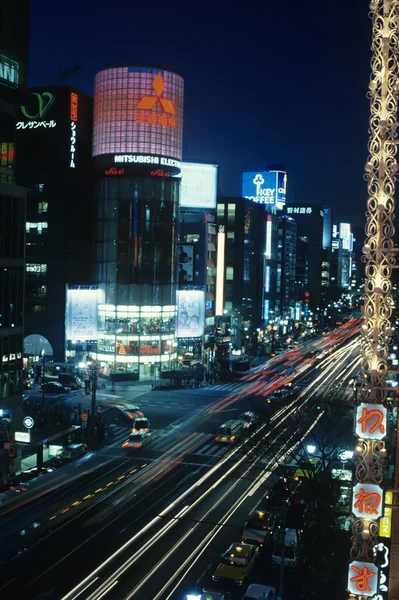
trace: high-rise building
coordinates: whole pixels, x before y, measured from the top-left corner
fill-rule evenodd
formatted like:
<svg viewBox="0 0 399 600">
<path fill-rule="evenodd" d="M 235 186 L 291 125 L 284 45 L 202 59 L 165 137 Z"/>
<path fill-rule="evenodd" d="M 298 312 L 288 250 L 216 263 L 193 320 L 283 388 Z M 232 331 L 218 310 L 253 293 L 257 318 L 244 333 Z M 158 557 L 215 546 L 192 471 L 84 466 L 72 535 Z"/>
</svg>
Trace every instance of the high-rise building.
<svg viewBox="0 0 399 600">
<path fill-rule="evenodd" d="M 284 215 L 279 218 L 278 245 L 277 270 L 276 303 L 276 315 L 279 319 L 286 320 L 295 319 L 295 287 L 296 265 L 297 235 L 297 225 L 295 219 Z"/>
<path fill-rule="evenodd" d="M 42 350 L 50 357 L 57 361 L 65 361 L 66 337 L 65 332 L 66 284 L 84 284 L 90 282 L 91 272 L 92 204 L 91 148 L 92 138 L 92 99 L 68 85 L 32 89 L 18 110 L 17 121 L 17 146 L 23 150 L 18 166 L 19 180 L 28 188 L 26 230 L 25 336 L 25 355 L 35 357 Z"/>
<path fill-rule="evenodd" d="M 16 170 L 19 166 L 20 154 L 16 141 L 16 122 L 17 112 L 28 86 L 29 32 L 30 5 L 28 0 L 17 2 L 1 2 L 0 37 L 0 146 L 1 152 L 0 175 L 0 485 L 5 482 L 9 474 L 18 470 L 20 459 L 8 436 L 21 429 L 23 420 L 22 401 L 23 382 L 22 376 L 24 280 L 25 230 L 25 211 L 26 191 L 19 183 Z M 4 443 L 8 443 L 7 451 L 4 450 Z"/>
<path fill-rule="evenodd" d="M 103 70 L 96 75 L 94 95 L 93 159 L 95 171 L 94 208 L 94 251 L 93 278 L 99 289 L 98 304 L 98 341 L 97 358 L 112 375 L 114 379 L 155 378 L 172 369 L 176 362 L 176 318 L 177 310 L 176 295 L 178 263 L 178 216 L 180 181 L 177 177 L 181 168 L 183 121 L 183 80 L 179 75 L 159 68 L 121 67 Z"/>
<path fill-rule="evenodd" d="M 226 198 L 220 197 L 217 204 L 217 224 L 224 228 L 223 232 L 226 244 L 225 255 L 225 273 L 224 310 L 228 312 L 235 310 L 241 311 L 243 320 L 248 321 L 254 327 L 260 326 L 263 322 L 263 297 L 262 290 L 264 286 L 265 248 L 268 253 L 268 248 L 265 241 L 266 237 L 267 218 L 272 216 L 265 211 L 264 205 L 255 203 L 251 199 L 239 198 Z"/>
<path fill-rule="evenodd" d="M 323 248 L 324 210 L 322 206 L 311 204 L 302 204 L 298 205 L 291 205 L 286 207 L 286 214 L 294 219 L 297 224 L 297 247 L 296 270 L 296 297 L 298 301 L 302 303 L 303 311 L 306 314 L 309 308 L 315 309 L 322 299 L 325 277 L 327 255 Z"/>
<path fill-rule="evenodd" d="M 214 164 L 208 163 L 191 163 L 183 162 L 181 177 L 180 219 L 179 232 L 179 291 L 179 298 L 183 299 L 185 306 L 181 309 L 187 313 L 187 299 L 191 291 L 203 293 L 203 307 L 201 311 L 204 317 L 204 322 L 201 326 L 202 335 L 198 336 L 196 331 L 192 331 L 187 319 L 185 319 L 186 326 L 178 330 L 178 354 L 186 361 L 202 361 L 208 370 L 213 359 L 215 318 L 216 282 L 216 264 L 217 258 L 216 251 L 217 237 L 216 214 L 217 188 L 218 167 Z M 184 323 L 179 313 L 179 325 Z"/>
</svg>

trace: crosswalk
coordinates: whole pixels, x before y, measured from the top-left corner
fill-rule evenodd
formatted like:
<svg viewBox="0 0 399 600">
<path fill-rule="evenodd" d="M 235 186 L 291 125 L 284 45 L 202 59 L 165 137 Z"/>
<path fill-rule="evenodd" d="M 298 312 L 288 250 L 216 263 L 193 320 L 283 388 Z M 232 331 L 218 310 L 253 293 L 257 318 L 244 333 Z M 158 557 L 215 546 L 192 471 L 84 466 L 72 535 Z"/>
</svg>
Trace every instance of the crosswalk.
<svg viewBox="0 0 399 600">
<path fill-rule="evenodd" d="M 169 430 L 152 430 L 150 439 L 148 441 L 142 451 L 166 452 L 172 449 L 176 444 L 175 436 L 171 436 Z M 190 456 L 219 457 L 227 451 L 228 447 L 219 445 L 215 442 L 213 434 L 204 434 L 204 440 L 197 446 L 193 452 L 189 452 Z M 130 429 L 125 427 L 120 427 L 115 425 L 110 427 L 109 438 L 111 443 L 109 447 L 115 449 L 121 448 L 122 444 L 126 441 L 130 433 Z"/>
<path fill-rule="evenodd" d="M 209 390 L 214 390 L 226 392 L 229 392 L 240 389 L 247 383 L 245 382 L 233 382 L 235 383 L 231 383 L 212 385 L 207 388 Z"/>
</svg>

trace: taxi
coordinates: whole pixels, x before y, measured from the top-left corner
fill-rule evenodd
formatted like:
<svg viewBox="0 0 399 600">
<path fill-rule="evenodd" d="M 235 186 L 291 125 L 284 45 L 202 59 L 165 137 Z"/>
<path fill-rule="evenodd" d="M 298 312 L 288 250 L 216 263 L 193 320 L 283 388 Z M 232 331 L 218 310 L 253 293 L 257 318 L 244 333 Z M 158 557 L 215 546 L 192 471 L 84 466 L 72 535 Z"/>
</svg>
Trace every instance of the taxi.
<svg viewBox="0 0 399 600">
<path fill-rule="evenodd" d="M 122 448 L 129 449 L 139 449 L 143 447 L 147 440 L 147 433 L 141 429 L 140 431 L 132 432 L 127 440 L 122 444 Z"/>
<path fill-rule="evenodd" d="M 254 545 L 242 543 L 232 543 L 226 552 L 221 555 L 221 561 L 212 575 L 212 580 L 217 582 L 222 581 L 230 581 L 242 586 L 251 572 L 254 566 L 255 561 L 259 555 L 260 549 Z"/>
</svg>

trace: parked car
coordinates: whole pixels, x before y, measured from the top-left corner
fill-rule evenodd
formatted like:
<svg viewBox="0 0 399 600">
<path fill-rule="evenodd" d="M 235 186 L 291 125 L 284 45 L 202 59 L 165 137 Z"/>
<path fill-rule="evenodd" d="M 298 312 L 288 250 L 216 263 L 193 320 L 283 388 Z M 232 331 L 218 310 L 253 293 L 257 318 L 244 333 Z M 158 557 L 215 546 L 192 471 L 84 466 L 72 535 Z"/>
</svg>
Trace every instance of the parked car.
<svg viewBox="0 0 399 600">
<path fill-rule="evenodd" d="M 71 444 L 65 447 L 58 450 L 57 453 L 57 458 L 62 459 L 70 460 L 82 457 L 90 451 L 89 447 L 85 444 L 82 443 L 78 444 Z"/>
<path fill-rule="evenodd" d="M 74 390 L 76 390 L 82 388 L 82 383 L 80 379 L 80 378 L 75 375 L 66 373 L 60 373 L 58 376 L 58 382 L 62 385 L 69 387 Z"/>
<path fill-rule="evenodd" d="M 212 580 L 217 582 L 222 581 L 228 581 L 233 582 L 238 585 L 243 585 L 250 574 L 254 566 L 256 558 L 259 556 L 259 548 L 253 545 L 238 543 L 232 543 L 229 547 L 226 552 L 221 555 L 221 561 L 215 570 L 212 576 Z"/>
<path fill-rule="evenodd" d="M 252 544 L 262 547 L 267 543 L 268 538 L 272 535 L 274 526 L 275 518 L 271 513 L 259 510 L 255 510 L 250 516 L 244 527 L 241 537 L 243 543 Z"/>
<path fill-rule="evenodd" d="M 71 391 L 69 387 L 66 387 L 57 382 L 47 382 L 43 384 L 41 384 L 40 389 L 44 390 L 45 393 L 58 394 L 68 393 Z"/>
</svg>

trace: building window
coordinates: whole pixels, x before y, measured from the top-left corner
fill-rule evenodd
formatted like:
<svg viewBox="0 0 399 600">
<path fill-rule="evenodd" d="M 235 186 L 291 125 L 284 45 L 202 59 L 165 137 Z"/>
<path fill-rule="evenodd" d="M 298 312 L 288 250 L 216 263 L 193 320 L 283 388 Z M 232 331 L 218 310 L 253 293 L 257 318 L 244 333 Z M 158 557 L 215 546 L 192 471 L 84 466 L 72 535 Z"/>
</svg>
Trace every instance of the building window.
<svg viewBox="0 0 399 600">
<path fill-rule="evenodd" d="M 235 238 L 235 233 L 234 231 L 230 231 L 228 232 L 227 233 L 227 239 L 234 240 Z"/>
<path fill-rule="evenodd" d="M 33 273 L 38 274 L 36 275 L 46 274 L 47 270 L 47 264 L 30 263 L 26 263 L 26 272 Z"/>
<path fill-rule="evenodd" d="M 226 280 L 228 281 L 232 281 L 234 278 L 234 267 L 227 266 L 226 269 Z"/>
<path fill-rule="evenodd" d="M 225 205 L 223 204 L 217 204 L 217 217 L 218 219 L 223 221 L 224 219 L 225 209 Z"/>
<path fill-rule="evenodd" d="M 236 208 L 235 204 L 228 204 L 228 221 L 234 221 L 235 219 L 235 212 Z"/>
<path fill-rule="evenodd" d="M 39 202 L 38 205 L 38 214 L 48 213 L 48 202 Z"/>
</svg>

